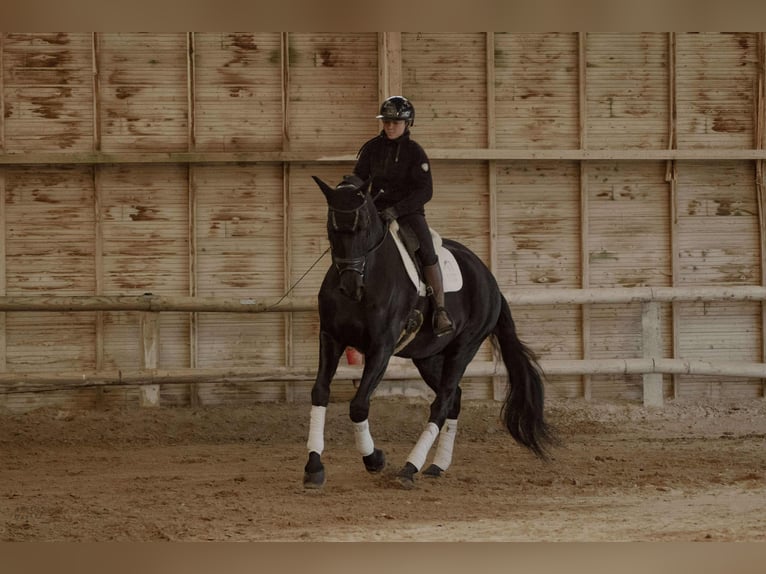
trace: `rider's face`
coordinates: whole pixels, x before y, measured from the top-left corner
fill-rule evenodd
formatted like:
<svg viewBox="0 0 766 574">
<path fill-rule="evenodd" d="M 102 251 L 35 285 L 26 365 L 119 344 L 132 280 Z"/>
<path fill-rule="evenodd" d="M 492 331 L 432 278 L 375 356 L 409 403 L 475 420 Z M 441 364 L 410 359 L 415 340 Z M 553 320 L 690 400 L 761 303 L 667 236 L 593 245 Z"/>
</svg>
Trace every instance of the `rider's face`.
<svg viewBox="0 0 766 574">
<path fill-rule="evenodd" d="M 386 134 L 387 138 L 392 140 L 397 138 L 401 136 L 404 132 L 406 127 L 406 122 L 403 120 L 383 120 L 383 128 Z"/>
</svg>

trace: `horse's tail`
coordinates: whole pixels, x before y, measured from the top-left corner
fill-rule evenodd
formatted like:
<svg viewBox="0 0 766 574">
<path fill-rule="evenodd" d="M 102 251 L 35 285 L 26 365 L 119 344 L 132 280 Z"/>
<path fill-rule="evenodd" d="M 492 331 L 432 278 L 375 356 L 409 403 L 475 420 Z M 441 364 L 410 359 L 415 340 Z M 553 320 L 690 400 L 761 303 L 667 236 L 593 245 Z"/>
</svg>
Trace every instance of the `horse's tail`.
<svg viewBox="0 0 766 574">
<path fill-rule="evenodd" d="M 534 354 L 518 337 L 509 306 L 505 298 L 501 296 L 501 308 L 499 318 L 494 330 L 494 342 L 501 354 L 509 375 L 508 392 L 501 411 L 501 416 L 505 425 L 514 439 L 542 459 L 547 459 L 547 447 L 557 442 L 552 429 L 544 420 L 544 397 L 543 376 Z"/>
</svg>

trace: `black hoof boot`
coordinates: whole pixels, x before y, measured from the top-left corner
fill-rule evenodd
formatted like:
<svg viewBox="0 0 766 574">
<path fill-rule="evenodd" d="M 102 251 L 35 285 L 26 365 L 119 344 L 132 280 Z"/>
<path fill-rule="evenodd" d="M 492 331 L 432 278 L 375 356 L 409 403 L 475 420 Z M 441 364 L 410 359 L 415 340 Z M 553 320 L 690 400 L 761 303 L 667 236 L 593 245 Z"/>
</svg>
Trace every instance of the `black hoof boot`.
<svg viewBox="0 0 766 574">
<path fill-rule="evenodd" d="M 371 473 L 379 473 L 385 468 L 386 462 L 385 456 L 382 450 L 375 448 L 372 454 L 363 457 L 363 460 L 366 470 Z"/>
<path fill-rule="evenodd" d="M 427 477 L 435 478 L 439 478 L 442 474 L 445 471 L 435 464 L 431 464 L 422 474 Z"/>
<path fill-rule="evenodd" d="M 303 486 L 307 489 L 318 489 L 322 488 L 325 482 L 325 473 L 323 464 L 321 462 L 320 455 L 314 451 L 309 454 L 309 459 L 304 469 Z"/>
<path fill-rule="evenodd" d="M 417 468 L 411 463 L 407 462 L 400 472 L 398 474 L 396 478 L 399 483 L 404 489 L 409 490 L 415 487 L 414 476 L 417 472 Z"/>
</svg>

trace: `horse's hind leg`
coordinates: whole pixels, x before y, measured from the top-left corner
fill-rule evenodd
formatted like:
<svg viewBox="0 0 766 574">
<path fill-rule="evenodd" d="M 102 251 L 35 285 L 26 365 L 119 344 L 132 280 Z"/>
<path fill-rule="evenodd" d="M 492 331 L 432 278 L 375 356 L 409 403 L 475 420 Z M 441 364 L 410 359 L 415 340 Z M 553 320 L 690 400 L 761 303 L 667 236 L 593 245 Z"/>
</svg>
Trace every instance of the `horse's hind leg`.
<svg viewBox="0 0 766 574">
<path fill-rule="evenodd" d="M 427 469 L 423 471 L 423 475 L 429 477 L 440 477 L 442 473 L 448 469 L 451 464 L 455 438 L 456 437 L 461 401 L 461 388 L 458 386 L 455 392 L 452 406 L 442 427 L 439 437 L 436 452 L 432 463 Z"/>
<path fill-rule="evenodd" d="M 429 421 L 409 455 L 406 463 L 397 476 L 398 481 L 406 489 L 414 487 L 414 476 L 424 464 L 429 451 L 438 438 L 441 449 L 437 446 L 437 460 L 440 464 L 435 468 L 428 467 L 429 476 L 440 476 L 439 468 L 444 471 L 451 462 L 454 439 L 457 427 L 456 423 L 460 408 L 460 390 L 458 385 L 468 363 L 475 353 L 457 352 L 453 350 L 453 354 L 440 357 L 436 356 L 423 360 L 417 360 L 416 365 L 427 384 L 435 391 L 436 395 L 431 405 Z M 448 419 L 452 419 L 450 425 L 444 425 Z M 446 426 L 443 433 L 439 432 Z"/>
</svg>

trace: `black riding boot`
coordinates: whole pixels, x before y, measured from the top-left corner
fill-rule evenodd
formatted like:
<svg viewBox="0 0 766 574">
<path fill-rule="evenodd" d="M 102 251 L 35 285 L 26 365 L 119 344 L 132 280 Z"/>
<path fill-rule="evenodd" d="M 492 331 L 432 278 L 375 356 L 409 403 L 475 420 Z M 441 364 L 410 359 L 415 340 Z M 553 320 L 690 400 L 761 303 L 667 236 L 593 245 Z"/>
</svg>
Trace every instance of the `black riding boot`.
<svg viewBox="0 0 766 574">
<path fill-rule="evenodd" d="M 445 307 L 445 300 L 442 275 L 440 266 L 437 262 L 436 264 L 425 266 L 423 268 L 426 282 L 432 294 L 435 307 L 433 318 L 433 324 L 434 332 L 438 337 L 452 332 L 454 327 L 451 319 Z"/>
</svg>

